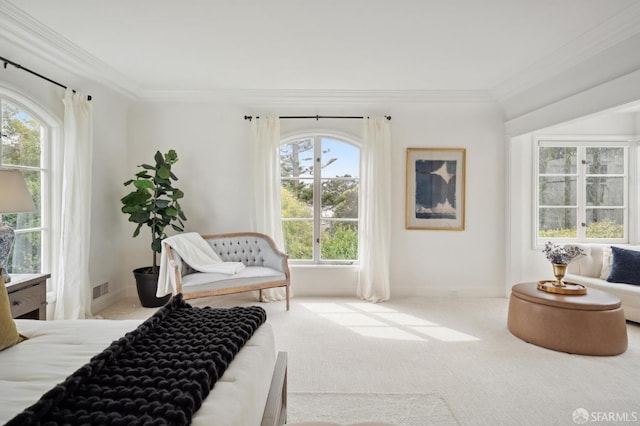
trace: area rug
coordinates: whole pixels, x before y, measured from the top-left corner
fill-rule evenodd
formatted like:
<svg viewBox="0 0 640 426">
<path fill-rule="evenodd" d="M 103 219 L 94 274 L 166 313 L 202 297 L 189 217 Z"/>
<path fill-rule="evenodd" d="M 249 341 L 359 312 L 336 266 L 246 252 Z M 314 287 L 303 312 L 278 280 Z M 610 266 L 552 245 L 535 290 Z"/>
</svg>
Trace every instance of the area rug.
<svg viewBox="0 0 640 426">
<path fill-rule="evenodd" d="M 442 426 L 459 425 L 444 398 L 436 394 L 405 394 L 393 393 L 389 394 L 375 393 L 309 393 L 289 392 L 287 404 L 288 422 L 319 421 L 326 421 L 345 424 L 368 421 L 375 421 L 392 423 L 401 426 L 416 426 L 435 425 Z"/>
</svg>

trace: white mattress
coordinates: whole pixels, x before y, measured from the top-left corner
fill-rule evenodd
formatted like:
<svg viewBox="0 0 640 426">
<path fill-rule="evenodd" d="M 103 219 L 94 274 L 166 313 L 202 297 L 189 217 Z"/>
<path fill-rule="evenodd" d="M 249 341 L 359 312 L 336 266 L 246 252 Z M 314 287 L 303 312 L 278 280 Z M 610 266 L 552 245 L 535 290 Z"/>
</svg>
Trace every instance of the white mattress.
<svg viewBox="0 0 640 426">
<path fill-rule="evenodd" d="M 142 321 L 132 320 L 78 320 L 56 321 L 16 320 L 19 332 L 30 339 L 0 352 L 0 424 L 4 424 L 20 412 L 37 401 L 43 394 L 90 360 L 92 356 L 102 351 L 112 342 L 135 328 Z M 234 426 L 259 425 L 262 417 L 275 364 L 275 349 L 273 331 L 270 324 L 264 323 L 237 355 L 224 374 L 218 381 L 193 419 L 192 425 L 209 425 Z"/>
</svg>

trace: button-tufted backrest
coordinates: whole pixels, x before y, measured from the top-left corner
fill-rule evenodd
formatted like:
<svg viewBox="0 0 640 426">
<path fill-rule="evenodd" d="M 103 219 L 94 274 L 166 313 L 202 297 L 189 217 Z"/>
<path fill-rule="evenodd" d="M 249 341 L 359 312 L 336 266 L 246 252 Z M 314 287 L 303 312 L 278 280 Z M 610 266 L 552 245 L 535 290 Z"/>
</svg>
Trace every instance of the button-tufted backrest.
<svg viewBox="0 0 640 426">
<path fill-rule="evenodd" d="M 283 269 L 282 262 L 282 255 L 276 247 L 271 238 L 266 235 L 258 233 L 240 233 L 236 234 L 208 235 L 203 235 L 203 237 L 212 247 L 218 256 L 224 261 L 241 262 L 248 266 L 263 266 L 279 270 Z"/>
<path fill-rule="evenodd" d="M 253 235 L 247 235 L 245 236 L 240 236 L 206 239 L 207 241 L 222 260 L 230 262 L 241 262 L 248 266 L 264 266 L 265 253 L 272 251 L 268 243 L 263 238 Z"/>
</svg>

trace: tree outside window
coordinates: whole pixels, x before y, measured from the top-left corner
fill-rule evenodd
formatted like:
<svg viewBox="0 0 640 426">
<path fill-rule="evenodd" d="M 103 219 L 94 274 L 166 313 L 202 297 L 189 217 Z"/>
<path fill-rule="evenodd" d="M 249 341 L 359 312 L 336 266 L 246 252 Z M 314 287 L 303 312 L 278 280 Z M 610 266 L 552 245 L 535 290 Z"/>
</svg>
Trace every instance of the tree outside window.
<svg viewBox="0 0 640 426">
<path fill-rule="evenodd" d="M 290 259 L 315 263 L 351 263 L 358 260 L 358 228 L 359 148 L 345 141 L 320 135 L 315 136 L 297 139 L 284 143 L 280 149 L 283 230 L 286 250 Z"/>
</svg>

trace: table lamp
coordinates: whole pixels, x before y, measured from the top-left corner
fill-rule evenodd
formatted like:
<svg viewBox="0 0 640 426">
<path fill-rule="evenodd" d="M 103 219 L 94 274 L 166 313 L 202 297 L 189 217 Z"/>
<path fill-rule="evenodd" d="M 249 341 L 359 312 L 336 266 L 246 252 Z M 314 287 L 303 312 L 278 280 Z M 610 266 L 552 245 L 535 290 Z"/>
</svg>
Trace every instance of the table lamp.
<svg viewBox="0 0 640 426">
<path fill-rule="evenodd" d="M 28 212 L 35 210 L 34 204 L 31 195 L 28 190 L 25 179 L 20 171 L 16 170 L 6 170 L 0 170 L 0 214 Z M 0 266 L 5 282 L 9 282 L 10 278 L 6 268 L 9 254 L 14 243 L 15 237 L 14 230 L 6 223 L 2 222 L 0 225 Z"/>
</svg>

